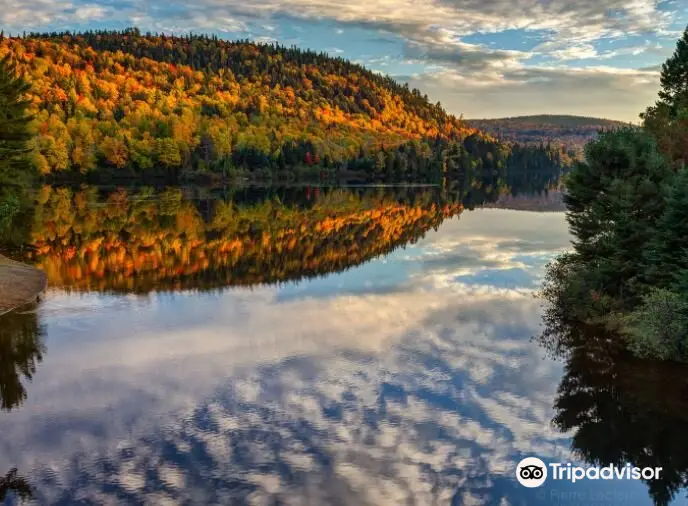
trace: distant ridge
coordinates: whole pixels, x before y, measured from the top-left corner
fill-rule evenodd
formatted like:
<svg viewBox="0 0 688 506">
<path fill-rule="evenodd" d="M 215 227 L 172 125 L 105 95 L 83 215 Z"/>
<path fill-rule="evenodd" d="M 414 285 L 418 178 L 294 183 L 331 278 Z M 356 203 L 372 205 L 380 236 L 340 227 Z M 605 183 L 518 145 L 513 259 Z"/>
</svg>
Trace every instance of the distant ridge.
<svg viewBox="0 0 688 506">
<path fill-rule="evenodd" d="M 491 123 L 495 124 L 502 123 L 506 123 L 526 125 L 550 125 L 576 127 L 593 125 L 606 126 L 626 126 L 628 123 L 610 119 L 572 115 L 564 115 L 544 114 L 542 115 L 532 115 L 509 117 L 489 119 L 471 119 L 466 121 L 470 123 Z"/>
<path fill-rule="evenodd" d="M 478 119 L 466 120 L 467 124 L 493 135 L 502 140 L 530 144 L 550 143 L 564 145 L 576 155 L 582 154 L 584 145 L 596 137 L 599 131 L 627 126 L 632 124 L 608 119 L 570 115 L 531 115 L 524 116 L 489 119 Z"/>
</svg>

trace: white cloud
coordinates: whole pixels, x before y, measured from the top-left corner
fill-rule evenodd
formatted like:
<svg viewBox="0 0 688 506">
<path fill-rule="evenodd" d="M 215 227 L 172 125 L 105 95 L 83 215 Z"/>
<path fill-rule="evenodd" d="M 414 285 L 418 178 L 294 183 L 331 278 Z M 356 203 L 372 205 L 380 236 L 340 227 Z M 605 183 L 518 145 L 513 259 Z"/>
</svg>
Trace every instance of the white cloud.
<svg viewBox="0 0 688 506">
<path fill-rule="evenodd" d="M 352 0 L 344 3 L 332 0 L 265 0 L 261 2 L 245 2 L 237 0 L 200 0 L 193 5 L 193 9 L 178 0 L 151 0 L 135 4 L 140 14 L 145 13 L 152 27 L 169 25 L 169 19 L 185 19 L 189 30 L 199 19 L 218 20 L 218 29 L 226 24 L 221 19 L 268 19 L 278 16 L 288 16 L 306 19 L 329 19 L 341 22 L 376 27 L 416 42 L 432 40 L 446 31 L 460 36 L 480 32 L 496 32 L 508 29 L 551 30 L 553 40 L 590 41 L 601 37 L 642 32 L 654 33 L 668 26 L 671 21 L 671 14 L 658 10 L 656 0 L 584 0 L 573 2 L 562 0 L 541 1 L 537 0 L 434 0 L 423 2 L 412 0 Z M 10 25 L 19 20 L 15 14 L 18 10 L 35 12 L 38 16 L 34 23 L 55 21 L 62 22 L 74 15 L 72 2 L 55 2 L 44 0 L 1 0 L 3 23 Z M 130 13 L 124 12 L 116 17 L 120 19 Z M 202 23 L 198 28 L 211 28 Z M 98 2 L 86 5 L 98 6 Z"/>
<path fill-rule="evenodd" d="M 499 117 L 541 113 L 558 114 L 574 111 L 578 114 L 635 122 L 639 113 L 654 102 L 659 84 L 659 73 L 655 70 L 625 69 L 599 66 L 598 67 L 529 67 L 503 72 L 486 72 L 481 75 L 465 75 L 459 71 L 448 69 L 436 73 L 413 76 L 410 80 L 411 86 L 422 87 L 439 100 L 450 110 L 466 117 Z"/>
<path fill-rule="evenodd" d="M 595 58 L 599 56 L 597 51 L 592 44 L 582 44 L 568 47 L 564 49 L 555 50 L 550 53 L 550 56 L 559 60 L 582 59 L 586 59 Z"/>
<path fill-rule="evenodd" d="M 449 32 L 434 33 L 434 37 L 410 42 L 406 46 L 406 58 L 414 59 L 418 62 L 433 62 L 451 66 L 451 68 L 472 75 L 482 75 L 489 72 L 501 71 L 523 67 L 522 61 L 530 58 L 532 53 L 523 51 L 494 49 L 478 44 L 471 44 L 461 41 L 457 35 Z"/>
<path fill-rule="evenodd" d="M 102 6 L 96 5 L 84 5 L 76 8 L 74 12 L 75 18 L 81 21 L 90 21 L 103 19 L 108 14 L 109 10 Z"/>
</svg>

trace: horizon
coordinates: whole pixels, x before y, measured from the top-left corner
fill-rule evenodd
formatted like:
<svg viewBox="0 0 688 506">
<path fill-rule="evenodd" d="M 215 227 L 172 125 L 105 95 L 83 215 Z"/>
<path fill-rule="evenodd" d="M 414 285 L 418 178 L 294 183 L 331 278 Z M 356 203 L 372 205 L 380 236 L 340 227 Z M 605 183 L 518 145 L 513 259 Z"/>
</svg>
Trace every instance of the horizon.
<svg viewBox="0 0 688 506">
<path fill-rule="evenodd" d="M 344 6 L 327 0 L 268 0 L 248 6 L 237 0 L 200 0 L 192 8 L 174 0 L 86 0 L 46 2 L 42 0 L 0 0 L 0 26 L 6 33 L 101 30 L 120 30 L 134 25 L 142 31 L 181 35 L 191 33 L 215 35 L 224 40 L 248 40 L 309 49 L 346 59 L 416 88 L 454 115 L 478 120 L 537 115 L 571 115 L 637 123 L 639 113 L 656 100 L 661 64 L 673 53 L 678 39 L 688 23 L 688 10 L 678 0 L 640 0 L 628 5 L 620 0 L 585 0 L 572 5 L 562 0 L 475 1 L 436 0 L 425 5 L 416 5 L 410 0 L 353 0 Z"/>
</svg>

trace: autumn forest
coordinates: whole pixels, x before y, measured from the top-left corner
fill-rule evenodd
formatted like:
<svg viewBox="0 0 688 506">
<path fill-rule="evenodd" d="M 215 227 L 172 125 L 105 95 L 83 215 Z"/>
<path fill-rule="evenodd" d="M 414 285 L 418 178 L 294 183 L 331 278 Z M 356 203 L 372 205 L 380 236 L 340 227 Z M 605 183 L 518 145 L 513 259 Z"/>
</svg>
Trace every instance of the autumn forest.
<svg viewBox="0 0 688 506">
<path fill-rule="evenodd" d="M 54 33 L 0 38 L 0 58 L 8 55 L 30 86 L 28 92 L 34 134 L 30 142 L 30 163 L 43 178 L 97 181 L 162 178 L 169 182 L 241 179 L 283 181 L 305 179 L 436 182 L 460 178 L 467 171 L 505 172 L 508 167 L 568 167 L 572 159 L 564 146 L 503 144 L 444 111 L 440 103 L 433 104 L 419 92 L 343 59 L 309 51 L 244 41 L 230 42 L 203 36 L 175 37 L 140 33 L 136 28 L 120 32 Z"/>
</svg>

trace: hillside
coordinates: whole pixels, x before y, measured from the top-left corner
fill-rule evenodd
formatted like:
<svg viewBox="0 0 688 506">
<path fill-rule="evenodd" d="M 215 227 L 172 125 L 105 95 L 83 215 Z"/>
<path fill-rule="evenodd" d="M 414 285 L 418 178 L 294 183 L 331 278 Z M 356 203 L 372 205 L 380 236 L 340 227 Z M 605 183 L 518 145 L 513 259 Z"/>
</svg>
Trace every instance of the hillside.
<svg viewBox="0 0 688 506">
<path fill-rule="evenodd" d="M 418 92 L 340 58 L 333 58 L 321 53 L 243 41 L 231 42 L 203 36 L 172 37 L 163 35 L 142 35 L 136 28 L 118 32 L 33 34 L 19 38 L 0 38 L 0 56 L 10 53 L 31 85 L 30 95 L 36 135 L 31 144 L 33 164 L 41 173 L 53 176 L 97 173 L 115 177 L 163 176 L 173 179 L 199 174 L 244 177 L 296 177 L 305 173 L 345 173 L 357 171 L 371 177 L 402 178 L 410 176 L 423 180 L 440 177 L 453 167 L 498 170 L 506 164 L 512 148 L 500 144 L 430 102 Z M 550 165 L 558 156 L 520 150 L 519 161 L 537 158 Z"/>
<path fill-rule="evenodd" d="M 115 167 L 144 171 L 157 164 L 171 168 L 182 165 L 194 156 L 208 164 L 225 155 L 241 153 L 234 161 L 258 165 L 281 155 L 285 164 L 317 157 L 331 161 L 345 160 L 374 145 L 396 146 L 409 139 L 441 136 L 449 138 L 462 138 L 473 131 L 414 91 L 339 58 L 277 46 L 225 41 L 203 37 L 142 36 L 135 30 L 123 32 L 35 35 L 24 38 L 11 38 L 0 41 L 0 56 L 11 51 L 30 81 L 39 131 L 37 165 L 43 173 L 76 169 L 85 173 L 102 163 Z"/>
<path fill-rule="evenodd" d="M 612 120 L 588 117 L 565 115 L 534 115 L 508 118 L 467 120 L 468 124 L 493 135 L 501 140 L 529 144 L 551 143 L 557 145 L 562 145 L 578 154 L 582 153 L 583 146 L 596 137 L 600 130 L 607 130 L 628 125 L 625 123 Z"/>
</svg>

